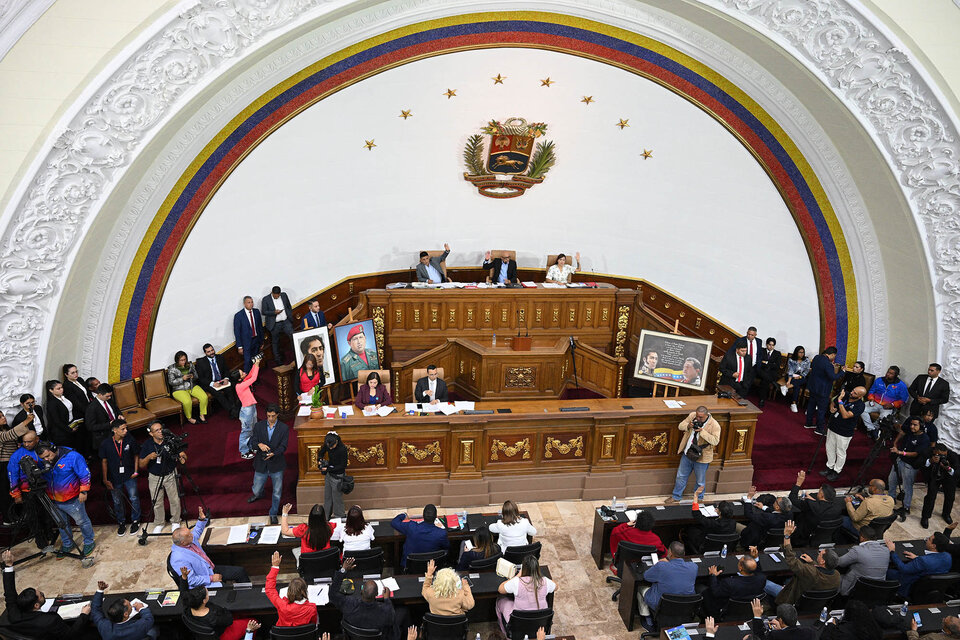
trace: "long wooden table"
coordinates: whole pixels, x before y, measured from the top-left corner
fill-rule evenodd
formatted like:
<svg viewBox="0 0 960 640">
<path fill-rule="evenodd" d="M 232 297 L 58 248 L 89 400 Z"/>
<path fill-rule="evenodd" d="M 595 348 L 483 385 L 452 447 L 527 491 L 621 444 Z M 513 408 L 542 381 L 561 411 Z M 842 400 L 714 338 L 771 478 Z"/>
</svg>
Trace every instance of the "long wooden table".
<svg viewBox="0 0 960 640">
<path fill-rule="evenodd" d="M 708 473 L 708 491 L 736 492 L 748 489 L 753 470 L 750 458 L 758 410 L 750 404 L 708 396 L 688 396 L 684 408 L 669 409 L 660 398 L 643 398 L 549 401 L 477 401 L 474 414 L 402 415 L 403 405 L 396 405 L 398 411 L 385 417 L 356 415 L 345 418 L 315 419 L 300 416 L 296 421 L 299 473 L 297 497 L 301 506 L 321 502 L 324 478 L 316 465 L 326 432 L 334 428 L 348 447 L 348 473 L 357 479 L 354 499 L 368 506 L 391 506 L 377 483 L 408 480 L 435 480 L 437 495 L 420 495 L 446 506 L 496 503 L 505 498 L 485 486 L 492 478 L 519 480 L 509 496 L 519 500 L 576 498 L 597 499 L 607 496 L 661 493 L 671 487 L 679 457 L 677 452 L 682 435 L 676 425 L 699 405 L 705 405 L 721 426 L 721 437 Z M 578 476 L 577 483 L 561 483 L 557 479 L 569 474 Z M 447 493 L 456 479 L 456 494 Z M 470 482 L 478 488 L 472 493 Z"/>
</svg>

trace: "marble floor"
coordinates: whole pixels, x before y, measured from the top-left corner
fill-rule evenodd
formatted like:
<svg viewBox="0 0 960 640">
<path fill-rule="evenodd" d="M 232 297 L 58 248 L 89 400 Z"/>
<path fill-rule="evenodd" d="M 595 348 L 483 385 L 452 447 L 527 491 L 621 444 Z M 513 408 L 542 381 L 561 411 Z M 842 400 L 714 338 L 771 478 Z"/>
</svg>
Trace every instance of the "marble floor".
<svg viewBox="0 0 960 640">
<path fill-rule="evenodd" d="M 559 501 L 522 504 L 538 531 L 536 538 L 542 543 L 541 563 L 548 566 L 558 587 L 555 597 L 555 618 L 554 633 L 598 640 L 636 639 L 638 632 L 628 633 L 619 618 L 615 604 L 610 598 L 616 586 L 604 583 L 608 572 L 597 570 L 590 555 L 590 548 L 594 510 L 602 502 Z M 32 560 L 17 567 L 19 587 L 35 586 L 49 596 L 61 593 L 93 593 L 98 580 L 108 581 L 111 591 L 132 591 L 154 587 L 169 588 L 172 582 L 165 572 L 165 559 L 170 547 L 170 538 L 151 538 L 146 546 L 140 546 L 132 536 L 116 537 L 116 527 L 97 527 L 95 561 L 91 568 L 82 568 L 77 560 L 66 558 L 58 561 L 52 556 Z M 935 515 L 926 531 L 920 527 L 919 517 L 925 486 L 918 484 L 914 493 L 912 515 L 903 523 L 896 522 L 886 536 L 893 540 L 921 538 L 943 528 L 944 522 Z M 213 526 L 265 521 L 266 517 L 214 519 Z M 665 496 L 627 498 L 630 504 L 661 505 Z M 371 509 L 364 513 L 372 520 L 392 517 L 399 511 Z M 14 548 L 16 558 L 36 551 L 32 541 Z M 476 625 L 470 634 L 489 631 L 493 625 Z M 304 522 L 305 517 L 293 515 L 290 522 Z M 418 512 L 423 505 L 410 505 L 410 512 Z M 740 496 L 708 496 L 714 500 Z M 939 515 L 941 495 L 934 513 Z M 487 510 L 496 510 L 500 505 L 494 505 Z M 955 508 L 953 518 L 959 518 Z"/>
</svg>

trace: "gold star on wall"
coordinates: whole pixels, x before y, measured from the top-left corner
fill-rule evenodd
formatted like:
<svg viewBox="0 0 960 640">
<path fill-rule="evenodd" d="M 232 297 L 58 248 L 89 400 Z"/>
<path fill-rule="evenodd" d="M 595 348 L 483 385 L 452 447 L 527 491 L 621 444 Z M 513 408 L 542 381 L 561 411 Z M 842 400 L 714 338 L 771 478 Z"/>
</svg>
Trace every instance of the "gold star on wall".
<svg viewBox="0 0 960 640">
<path fill-rule="evenodd" d="M 377 146 L 374 142 L 373 138 L 372 140 L 365 140 L 365 146 L 367 150 L 372 150 L 373 147 Z"/>
<path fill-rule="evenodd" d="M 456 96 L 456 90 L 453 90 L 448 88 L 448 90 L 444 93 L 448 98 L 449 99 Z"/>
<path fill-rule="evenodd" d="M 406 120 L 407 118 L 412 117 L 412 110 L 401 110 L 401 114 L 397 117 L 401 117 Z"/>
<path fill-rule="evenodd" d="M 495 77 L 491 78 L 494 82 L 494 84 L 503 84 L 503 80 L 507 78 L 498 73 L 499 74 Z"/>
<path fill-rule="evenodd" d="M 546 79 L 542 79 L 540 80 L 542 88 L 544 86 L 549 88 L 551 84 L 552 84 L 556 81 L 552 81 L 548 76 Z"/>
<path fill-rule="evenodd" d="M 642 156 L 644 160 L 648 159 L 652 157 L 652 150 L 648 150 L 644 149 L 642 155 Z"/>
<path fill-rule="evenodd" d="M 595 102 L 592 96 L 585 96 L 584 95 L 580 102 L 587 104 L 588 106 L 591 102 Z"/>
<path fill-rule="evenodd" d="M 625 127 L 627 127 L 631 126 L 628 123 L 628 119 L 619 119 L 619 122 L 614 126 L 618 126 L 622 131 Z"/>
</svg>

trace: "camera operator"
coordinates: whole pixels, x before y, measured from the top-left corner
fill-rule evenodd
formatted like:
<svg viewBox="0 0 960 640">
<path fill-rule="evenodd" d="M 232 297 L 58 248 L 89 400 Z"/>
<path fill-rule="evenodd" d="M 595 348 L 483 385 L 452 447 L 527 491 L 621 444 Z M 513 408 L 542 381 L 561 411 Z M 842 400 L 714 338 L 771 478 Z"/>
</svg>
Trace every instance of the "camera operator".
<svg viewBox="0 0 960 640">
<path fill-rule="evenodd" d="M 82 533 L 84 546 L 82 552 L 83 557 L 91 555 L 95 547 L 93 526 L 85 510 L 85 505 L 90 487 L 90 472 L 82 455 L 75 451 L 66 447 L 60 447 L 48 442 L 40 442 L 37 446 L 37 452 L 46 465 L 47 469 L 42 475 L 47 484 L 46 493 L 59 511 L 79 525 Z M 61 547 L 57 556 L 61 558 L 63 553 L 70 552 L 73 546 L 72 532 L 66 516 L 63 520 L 67 527 L 60 529 Z"/>
<path fill-rule="evenodd" d="M 960 465 L 960 457 L 942 443 L 938 443 L 932 450 L 930 458 L 924 462 L 929 474 L 927 494 L 924 499 L 921 516 L 921 526 L 926 529 L 929 525 L 929 519 L 933 512 L 938 492 L 942 487 L 944 494 L 942 517 L 948 525 L 954 523 L 951 514 L 955 497 L 957 482 L 956 471 Z"/>
<path fill-rule="evenodd" d="M 17 504 L 23 504 L 24 497 L 31 498 L 31 479 L 24 467 L 31 468 L 36 475 L 33 479 L 34 483 L 41 481 L 39 464 L 40 460 L 36 447 L 39 442 L 39 438 L 35 432 L 29 430 L 23 437 L 21 447 L 15 451 L 11 457 L 7 467 L 7 476 L 11 488 L 9 494 Z M 24 511 L 25 522 L 34 537 L 37 547 L 45 553 L 53 551 L 53 544 L 56 538 L 53 532 L 54 524 L 51 518 L 44 509 L 31 501 L 29 505 Z M 32 460 L 34 462 L 24 464 L 24 459 Z M 37 486 L 38 491 L 43 491 L 42 487 Z"/>
<path fill-rule="evenodd" d="M 13 552 L 7 550 L 2 553 L 4 597 L 6 606 L 7 628 L 18 635 L 39 640 L 60 640 L 67 638 L 80 636 L 90 618 L 91 608 L 90 604 L 82 608 L 81 615 L 68 624 L 57 613 L 40 611 L 47 600 L 42 592 L 30 586 L 17 594 Z"/>
<path fill-rule="evenodd" d="M 323 446 L 318 453 L 319 467 L 321 473 L 325 475 L 324 488 L 324 509 L 330 518 L 337 518 L 345 516 L 342 487 L 343 476 L 348 463 L 347 456 L 347 447 L 335 431 L 329 431 L 326 436 Z M 324 459 L 325 454 L 328 459 Z"/>
<path fill-rule="evenodd" d="M 714 456 L 714 446 L 719 443 L 721 432 L 720 424 L 710 415 L 706 406 L 698 406 L 695 412 L 691 412 L 678 426 L 679 430 L 684 433 L 678 451 L 681 456 L 672 496 L 664 500 L 665 504 L 674 504 L 680 501 L 691 471 L 695 474 L 699 494 L 698 499 L 702 501 L 705 489 L 707 469 Z"/>
<path fill-rule="evenodd" d="M 908 420 L 906 427 L 896 437 L 890 451 L 893 455 L 893 464 L 888 480 L 888 485 L 891 496 L 896 497 L 896 484 L 898 472 L 902 482 L 904 494 L 903 501 L 903 510 L 900 517 L 902 522 L 910 512 L 914 481 L 918 469 L 923 467 L 930 450 L 930 438 L 923 430 L 921 422 L 917 416 Z"/>
<path fill-rule="evenodd" d="M 162 526 L 166 523 L 172 521 L 174 530 L 178 527 L 181 519 L 181 506 L 176 479 L 176 463 L 185 464 L 187 460 L 186 452 L 173 450 L 169 443 L 165 443 L 164 426 L 158 421 L 150 425 L 148 429 L 149 439 L 145 441 L 140 450 L 140 468 L 148 470 L 148 487 L 153 503 L 153 526 Z M 170 520 L 165 520 L 164 501 L 164 493 L 170 505 Z"/>
</svg>

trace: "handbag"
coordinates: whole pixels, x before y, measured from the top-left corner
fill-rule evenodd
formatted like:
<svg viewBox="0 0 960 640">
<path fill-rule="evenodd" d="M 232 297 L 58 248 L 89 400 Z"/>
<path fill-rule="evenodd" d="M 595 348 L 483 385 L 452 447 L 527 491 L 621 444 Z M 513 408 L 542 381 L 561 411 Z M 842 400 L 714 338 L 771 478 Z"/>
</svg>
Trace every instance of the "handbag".
<svg viewBox="0 0 960 640">
<path fill-rule="evenodd" d="M 354 490 L 355 486 L 355 480 L 353 476 L 348 475 L 344 474 L 342 477 L 340 488 L 342 494 L 349 494 Z"/>
<path fill-rule="evenodd" d="M 685 456 L 693 462 L 698 462 L 702 456 L 703 452 L 703 446 L 698 443 L 699 434 L 692 432 L 691 437 L 693 441 L 685 452 Z"/>
</svg>

